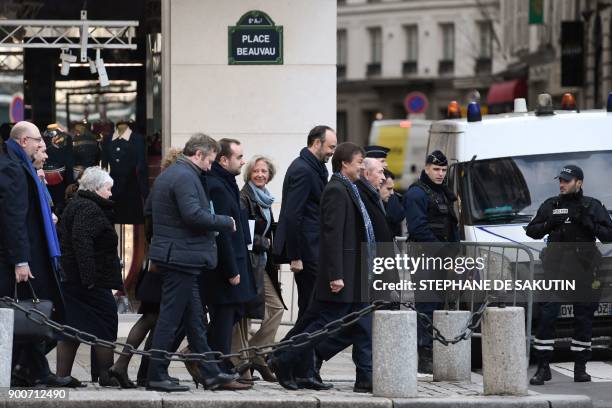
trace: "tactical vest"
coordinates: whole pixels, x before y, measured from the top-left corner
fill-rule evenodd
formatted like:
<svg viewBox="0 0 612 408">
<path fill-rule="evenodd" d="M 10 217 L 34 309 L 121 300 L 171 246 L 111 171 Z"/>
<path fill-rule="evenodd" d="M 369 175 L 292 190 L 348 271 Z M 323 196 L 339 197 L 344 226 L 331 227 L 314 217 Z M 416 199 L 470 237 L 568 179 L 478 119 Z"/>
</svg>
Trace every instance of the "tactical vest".
<svg viewBox="0 0 612 408">
<path fill-rule="evenodd" d="M 548 242 L 595 242 L 595 235 L 579 224 L 567 222 L 550 232 Z M 582 196 L 579 200 L 562 200 L 558 198 L 553 202 L 552 209 L 553 214 L 567 214 L 569 218 L 579 213 L 587 214 L 594 199 L 590 197 L 586 197 Z"/>
<path fill-rule="evenodd" d="M 453 231 L 456 224 L 457 220 L 448 198 L 445 193 L 436 193 L 427 184 L 420 180 L 418 180 L 411 186 L 417 186 L 420 188 L 427 194 L 428 200 L 427 214 L 428 226 L 439 241 L 450 242 L 454 237 Z"/>
</svg>

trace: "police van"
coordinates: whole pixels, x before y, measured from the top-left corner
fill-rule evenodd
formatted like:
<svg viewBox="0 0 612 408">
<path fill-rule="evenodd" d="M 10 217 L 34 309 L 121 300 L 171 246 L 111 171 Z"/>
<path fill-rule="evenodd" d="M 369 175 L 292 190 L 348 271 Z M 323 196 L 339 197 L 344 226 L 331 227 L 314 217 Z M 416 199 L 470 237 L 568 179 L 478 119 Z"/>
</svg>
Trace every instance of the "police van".
<svg viewBox="0 0 612 408">
<path fill-rule="evenodd" d="M 553 110 L 550 95 L 539 95 L 537 110 L 529 112 L 524 99 L 515 101 L 514 113 L 481 116 L 477 102 L 469 103 L 466 119 L 448 119 L 431 123 L 427 151 L 441 150 L 449 159 L 448 185 L 457 195 L 456 209 L 459 216 L 462 241 L 480 243 L 513 243 L 532 247 L 537 271 L 540 264 L 538 254 L 545 242 L 531 239 L 525 233 L 526 226 L 546 199 L 559 194 L 559 185 L 554 179 L 565 164 L 575 164 L 582 168 L 585 176 L 583 189 L 586 195 L 594 197 L 601 201 L 608 210 L 612 210 L 612 92 L 608 99 L 607 110 L 578 111 L 572 94 L 563 95 L 562 110 Z M 600 303 L 593 329 L 593 347 L 610 345 L 612 333 L 612 303 Z M 563 305 L 557 338 L 569 338 L 572 331 L 571 320 L 564 322 L 564 318 L 572 317 L 572 305 Z M 493 253 L 494 261 L 512 265 L 513 259 L 500 259 L 501 255 Z M 609 264 L 612 254 L 608 246 L 603 261 Z M 537 320 L 537 310 L 533 314 Z"/>
<path fill-rule="evenodd" d="M 373 122 L 370 133 L 369 140 L 369 144 L 383 146 L 389 148 L 390 150 L 387 156 L 388 169 L 395 174 L 397 178 L 396 183 L 396 188 L 401 191 L 406 190 L 412 183 L 418 179 L 427 147 L 428 133 L 431 121 L 419 119 L 405 119 L 401 120 L 378 120 Z"/>
</svg>

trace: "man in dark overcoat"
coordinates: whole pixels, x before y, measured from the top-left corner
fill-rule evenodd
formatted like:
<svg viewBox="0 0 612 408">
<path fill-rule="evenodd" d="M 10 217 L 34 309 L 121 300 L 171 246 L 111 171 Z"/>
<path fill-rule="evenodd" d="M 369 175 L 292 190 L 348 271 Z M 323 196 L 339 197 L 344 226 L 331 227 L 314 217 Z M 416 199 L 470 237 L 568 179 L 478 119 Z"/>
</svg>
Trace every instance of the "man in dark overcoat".
<svg viewBox="0 0 612 408">
<path fill-rule="evenodd" d="M 324 327 L 328 323 L 368 306 L 368 262 L 364 263 L 362 259 L 370 259 L 375 255 L 369 251 L 375 241 L 372 224 L 364 204 L 354 183 L 359 178 L 365 153 L 362 148 L 352 143 L 342 143 L 337 147 L 332 160 L 333 176 L 325 188 L 321 198 L 321 229 L 319 262 L 320 268 L 316 283 L 314 300 L 310 307 L 317 311 L 317 317 L 302 330 L 303 333 L 311 333 Z M 353 356 L 356 368 L 355 392 L 371 392 L 372 381 L 371 315 L 363 317 L 355 324 L 343 332 L 350 339 L 354 349 Z M 298 389 L 293 370 L 303 361 L 312 361 L 316 341 L 302 346 L 290 348 L 277 352 L 269 361 L 282 387 L 293 390 Z M 362 245 L 366 250 L 362 253 Z"/>
<path fill-rule="evenodd" d="M 5 146 L 6 154 L 0 160 L 0 200 L 2 208 L 0 215 L 0 296 L 13 296 L 16 287 L 19 300 L 36 298 L 51 300 L 55 309 L 52 318 L 60 321 L 63 317 L 63 302 L 56 268 L 59 249 L 56 232 L 46 194 L 33 166 L 34 155 L 43 145 L 43 139 L 37 127 L 31 123 L 23 121 L 14 125 Z M 44 343 L 35 343 L 15 344 L 12 362 L 21 366 L 19 371 L 26 375 L 24 386 L 39 383 L 54 386 L 63 386 L 67 382 L 52 375 L 45 354 L 48 346 Z"/>
</svg>

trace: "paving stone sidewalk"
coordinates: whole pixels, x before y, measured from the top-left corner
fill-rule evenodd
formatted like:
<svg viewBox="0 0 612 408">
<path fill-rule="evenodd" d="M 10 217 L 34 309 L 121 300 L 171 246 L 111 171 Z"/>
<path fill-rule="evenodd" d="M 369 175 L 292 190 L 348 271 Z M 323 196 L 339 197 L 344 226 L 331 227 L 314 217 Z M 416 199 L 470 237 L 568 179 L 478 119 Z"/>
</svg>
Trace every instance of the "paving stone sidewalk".
<svg viewBox="0 0 612 408">
<path fill-rule="evenodd" d="M 495 407 L 588 408 L 592 406 L 590 399 L 584 396 L 571 396 L 539 395 L 532 392 L 526 397 L 497 397 L 483 396 L 482 377 L 474 373 L 471 382 L 433 382 L 432 376 L 419 376 L 418 398 L 404 399 L 395 399 L 375 397 L 370 394 L 357 394 L 352 391 L 354 380 L 354 367 L 349 349 L 323 365 L 322 378 L 334 384 L 334 389 L 327 391 L 287 391 L 276 383 L 257 381 L 253 389 L 246 391 L 208 391 L 196 388 L 183 364 L 172 362 L 168 372 L 192 388 L 188 392 L 171 394 L 147 391 L 142 388 L 134 390 L 100 387 L 95 383 L 90 383 L 90 348 L 82 344 L 77 354 L 72 375 L 88 384 L 86 388 L 71 390 L 67 400 L 34 399 L 20 400 L 0 398 L 0 408 L 18 407 L 109 408 L 150 408 L 192 408 L 220 407 L 224 408 L 279 407 L 340 407 L 344 408 L 375 407 L 399 408 L 404 407 Z M 140 357 L 134 357 L 130 363 L 128 371 L 131 379 L 135 381 L 140 361 Z M 55 351 L 48 355 L 52 371 L 56 368 Z"/>
</svg>

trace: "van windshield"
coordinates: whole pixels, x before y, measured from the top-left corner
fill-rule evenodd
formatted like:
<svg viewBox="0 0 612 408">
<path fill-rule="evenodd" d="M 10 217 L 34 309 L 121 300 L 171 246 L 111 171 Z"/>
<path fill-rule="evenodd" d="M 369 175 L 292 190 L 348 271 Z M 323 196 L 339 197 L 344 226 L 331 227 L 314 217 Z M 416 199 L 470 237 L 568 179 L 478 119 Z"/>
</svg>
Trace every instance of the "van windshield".
<svg viewBox="0 0 612 408">
<path fill-rule="evenodd" d="M 612 183 L 609 178 L 612 173 L 612 151 L 592 151 L 523 156 L 478 160 L 467 164 L 467 188 L 472 224 L 500 224 L 529 222 L 536 213 L 539 207 L 546 199 L 559 194 L 558 181 L 554 179 L 564 165 L 573 164 L 583 168 L 585 180 L 583 188 L 584 194 L 600 200 L 608 210 L 612 209 Z"/>
</svg>

